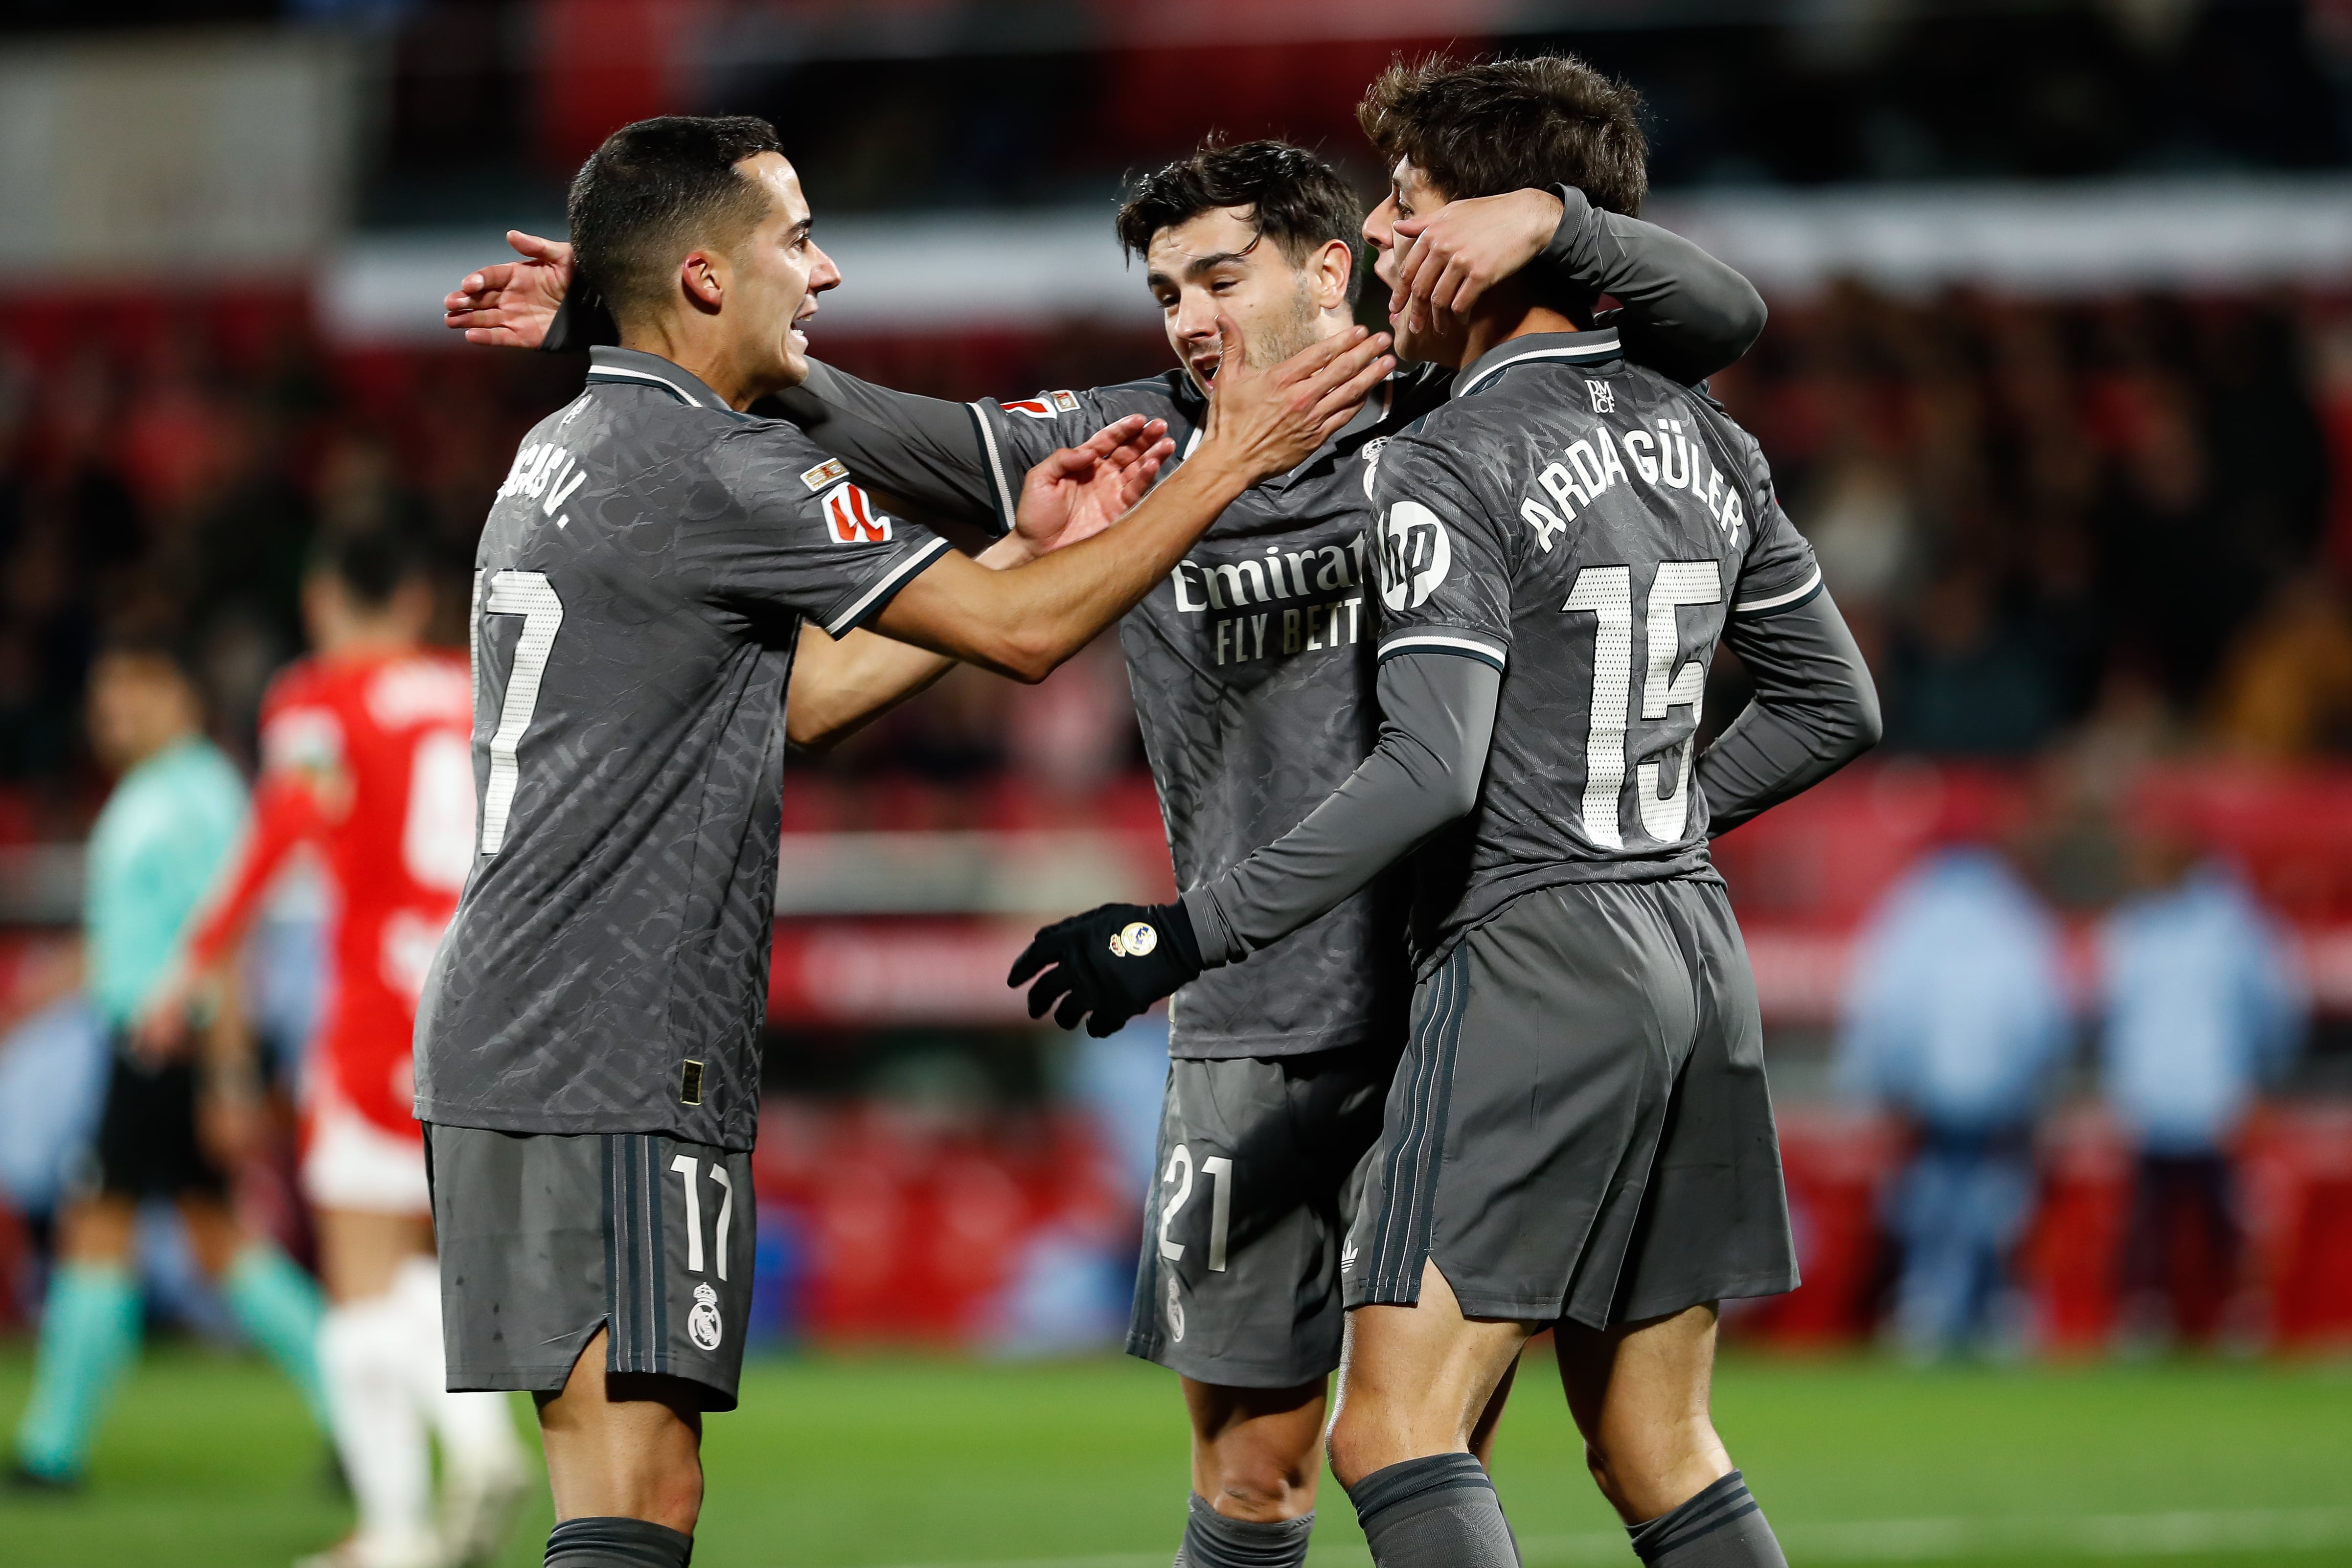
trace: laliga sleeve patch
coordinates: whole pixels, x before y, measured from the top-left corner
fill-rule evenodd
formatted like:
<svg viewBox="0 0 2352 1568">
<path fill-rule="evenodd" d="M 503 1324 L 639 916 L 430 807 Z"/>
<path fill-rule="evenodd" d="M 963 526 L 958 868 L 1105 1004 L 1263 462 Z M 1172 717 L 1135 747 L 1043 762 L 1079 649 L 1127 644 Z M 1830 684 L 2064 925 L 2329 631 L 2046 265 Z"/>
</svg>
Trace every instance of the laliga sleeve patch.
<svg viewBox="0 0 2352 1568">
<path fill-rule="evenodd" d="M 866 493 L 853 483 L 842 482 L 822 496 L 820 504 L 832 541 L 837 544 L 870 544 L 887 542 L 892 538 L 891 518 L 873 506 Z"/>
<path fill-rule="evenodd" d="M 1066 389 L 1041 392 L 1034 398 L 1003 402 L 1000 405 L 1006 413 L 1016 413 L 1039 420 L 1052 420 L 1058 414 L 1078 413 L 1079 403 L 1074 393 Z"/>
<path fill-rule="evenodd" d="M 1418 502 L 1400 501 L 1391 507 L 1381 528 L 1380 550 L 1382 601 L 1392 613 L 1421 606 L 1444 580 L 1451 566 L 1451 543 L 1446 528 L 1433 512 Z"/>
<path fill-rule="evenodd" d="M 811 492 L 822 491 L 826 486 L 848 477 L 845 465 L 838 459 L 830 459 L 802 473 L 801 479 Z"/>
</svg>

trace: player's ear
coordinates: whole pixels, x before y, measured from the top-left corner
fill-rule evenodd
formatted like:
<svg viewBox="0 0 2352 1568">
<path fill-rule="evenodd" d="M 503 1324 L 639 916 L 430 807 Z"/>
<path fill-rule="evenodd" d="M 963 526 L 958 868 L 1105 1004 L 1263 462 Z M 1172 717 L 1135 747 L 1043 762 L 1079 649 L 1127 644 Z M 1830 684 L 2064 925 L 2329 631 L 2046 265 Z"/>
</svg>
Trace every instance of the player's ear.
<svg viewBox="0 0 2352 1568">
<path fill-rule="evenodd" d="M 717 311 L 723 304 L 728 279 L 724 259 L 714 252 L 697 250 L 688 253 L 680 264 L 679 279 L 686 297 L 705 312 Z"/>
<path fill-rule="evenodd" d="M 1311 281 L 1318 308 L 1321 310 L 1346 310 L 1349 304 L 1349 288 L 1356 259 L 1353 247 L 1343 241 L 1333 238 L 1321 247 L 1310 263 Z"/>
</svg>

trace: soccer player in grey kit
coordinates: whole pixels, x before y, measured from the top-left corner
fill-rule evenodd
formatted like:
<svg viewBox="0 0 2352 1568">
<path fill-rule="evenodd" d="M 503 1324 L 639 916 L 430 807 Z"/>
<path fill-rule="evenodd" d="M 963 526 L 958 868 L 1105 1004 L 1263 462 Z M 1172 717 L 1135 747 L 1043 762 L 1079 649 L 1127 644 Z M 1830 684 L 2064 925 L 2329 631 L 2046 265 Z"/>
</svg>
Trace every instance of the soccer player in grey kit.
<svg viewBox="0 0 2352 1568">
<path fill-rule="evenodd" d="M 1355 329 L 1263 371 L 1228 352 L 1198 453 L 1139 501 L 1160 448 L 1144 420 L 1129 420 L 1032 473 L 1013 532 L 975 561 L 883 510 L 795 427 L 741 411 L 807 375 L 803 322 L 840 275 L 815 243 L 797 178 L 762 120 L 670 118 L 625 127 L 583 165 L 570 199 L 580 264 L 617 315 L 623 346 L 597 351 L 583 394 L 530 432 L 490 511 L 478 549 L 473 616 L 478 852 L 419 1008 L 416 1113 L 426 1128 L 452 1388 L 529 1389 L 537 1395 L 558 1521 L 546 1553 L 551 1568 L 685 1568 L 701 1499 L 700 1416 L 735 1402 L 753 1258 L 751 1177 L 785 744 L 845 730 L 961 659 L 1034 681 L 1134 604 L 1236 496 L 1318 447 L 1391 369 L 1382 340 Z"/>
<path fill-rule="evenodd" d="M 1706 397 L 1628 361 L 1619 333 L 1506 285 L 1469 310 L 1400 329 L 1400 353 L 1460 367 L 1453 400 L 1386 444 L 1373 483 L 1381 590 L 1378 747 L 1293 831 L 1164 907 L 1108 906 L 1045 929 L 1013 972 L 1062 1021 L 1112 1025 L 1165 992 L 1281 940 L 1414 850 L 1412 1025 L 1342 1264 L 1350 1335 L 1328 1450 L 1381 1568 L 1508 1568 L 1517 1557 L 1492 1484 L 1471 1451 L 1476 1426 L 1529 1334 L 1556 1325 L 1559 1371 L 1594 1473 L 1648 1564 L 1708 1568 L 1783 1563 L 1777 1542 L 1706 1416 L 1717 1301 L 1790 1290 L 1797 1282 L 1751 974 L 1706 840 L 1821 778 L 1875 741 L 1878 713 L 1867 674 L 1751 438 Z M 1560 179 L 1617 212 L 1637 207 L 1646 182 L 1634 94 L 1570 58 L 1393 68 L 1366 99 L 1365 126 L 1392 165 L 1392 193 L 1366 225 L 1386 277 L 1399 265 L 1399 224 L 1441 214 L 1449 202 Z M 1756 701 L 1704 754 L 1694 756 L 1705 674 L 1718 640 L 1737 649 L 1756 681 Z"/>
<path fill-rule="evenodd" d="M 1405 1030 L 1402 888 L 1352 895 L 1290 939 L 1199 978 L 1173 1004 L 1171 1076 L 1128 1348 L 1179 1373 L 1193 1427 L 1192 1482 L 1181 1561 L 1196 1568 L 1297 1563 L 1311 1530 L 1328 1374 L 1339 1360 L 1339 1244 Z M 1394 374 L 1320 451 L 1243 496 L 1120 626 L 1179 880 L 1189 885 L 1217 874 L 1322 800 L 1373 746 L 1367 532 L 1370 462 L 1386 440 L 1445 399 L 1453 372 L 1427 364 Z M 821 364 L 779 400 L 784 412 L 860 476 L 950 517 L 996 523 L 1013 505 L 1005 477 L 1109 419 L 1162 420 L 1190 446 L 1218 371 L 1217 317 L 1230 312 L 1260 365 L 1350 326 L 1360 202 L 1334 169 L 1295 146 L 1214 142 L 1139 182 L 1117 221 L 1122 246 L 1141 260 L 1181 368 L 1118 386 L 956 405 L 877 389 Z M 1454 305 L 1519 266 L 1570 299 L 1611 292 L 1640 358 L 1691 380 L 1737 358 L 1761 328 L 1763 307 L 1745 280 L 1678 236 L 1593 205 L 1565 186 L 1460 204 L 1425 235 L 1417 275 L 1397 280 L 1401 315 Z M 569 251 L 551 242 L 514 235 L 530 262 L 484 269 L 450 298 L 451 321 L 478 342 L 541 344 L 543 332 L 608 335 L 569 285 Z"/>
</svg>

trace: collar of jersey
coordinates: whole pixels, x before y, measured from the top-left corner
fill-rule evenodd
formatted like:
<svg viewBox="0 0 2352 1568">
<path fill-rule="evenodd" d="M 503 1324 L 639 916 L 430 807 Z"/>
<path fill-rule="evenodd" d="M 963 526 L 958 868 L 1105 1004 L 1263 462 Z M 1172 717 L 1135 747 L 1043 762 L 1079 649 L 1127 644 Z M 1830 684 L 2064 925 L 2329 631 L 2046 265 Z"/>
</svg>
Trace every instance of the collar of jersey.
<svg viewBox="0 0 2352 1568">
<path fill-rule="evenodd" d="M 1543 361 L 1593 362 L 1621 358 L 1622 351 L 1616 328 L 1578 332 L 1528 334 L 1507 340 L 1484 354 L 1462 373 L 1455 397 L 1472 395 L 1486 388 L 1504 370 L 1523 362 Z"/>
<path fill-rule="evenodd" d="M 1326 440 L 1318 449 L 1289 471 L 1260 481 L 1261 487 L 1280 489 L 1315 466 L 1318 458 L 1339 448 L 1391 416 L 1397 402 L 1402 371 L 1392 371 L 1343 426 Z M 1181 393 L 1190 393 L 1196 423 L 1181 454 L 1187 458 L 1204 434 L 1207 399 L 1183 372 L 1180 371 Z"/>
<path fill-rule="evenodd" d="M 638 386 L 664 390 L 688 405 L 730 413 L 735 412 L 714 392 L 694 375 L 663 357 L 647 352 L 610 346 L 595 346 L 590 350 L 591 367 L 585 382 L 590 385 L 604 384 Z"/>
</svg>

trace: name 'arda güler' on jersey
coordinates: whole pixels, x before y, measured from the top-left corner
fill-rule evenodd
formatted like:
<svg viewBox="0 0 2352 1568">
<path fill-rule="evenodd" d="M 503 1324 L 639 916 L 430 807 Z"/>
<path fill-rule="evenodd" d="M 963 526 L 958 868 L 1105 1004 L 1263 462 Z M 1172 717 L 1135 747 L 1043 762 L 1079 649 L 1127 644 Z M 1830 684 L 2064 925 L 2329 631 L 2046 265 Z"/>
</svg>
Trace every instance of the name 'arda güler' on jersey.
<svg viewBox="0 0 2352 1568">
<path fill-rule="evenodd" d="M 1710 875 L 1707 803 L 1692 778 L 1706 674 L 1730 615 L 1787 608 L 1820 591 L 1812 551 L 1777 504 L 1760 449 L 1710 398 L 1619 357 L 1612 333 L 1538 334 L 1503 344 L 1461 375 L 1456 398 L 1387 444 L 1376 469 L 1382 657 L 1417 649 L 1480 657 L 1505 672 L 1478 808 L 1432 841 L 1419 866 L 1415 948 L 1426 956 L 1521 893 L 1551 883 Z"/>
</svg>

